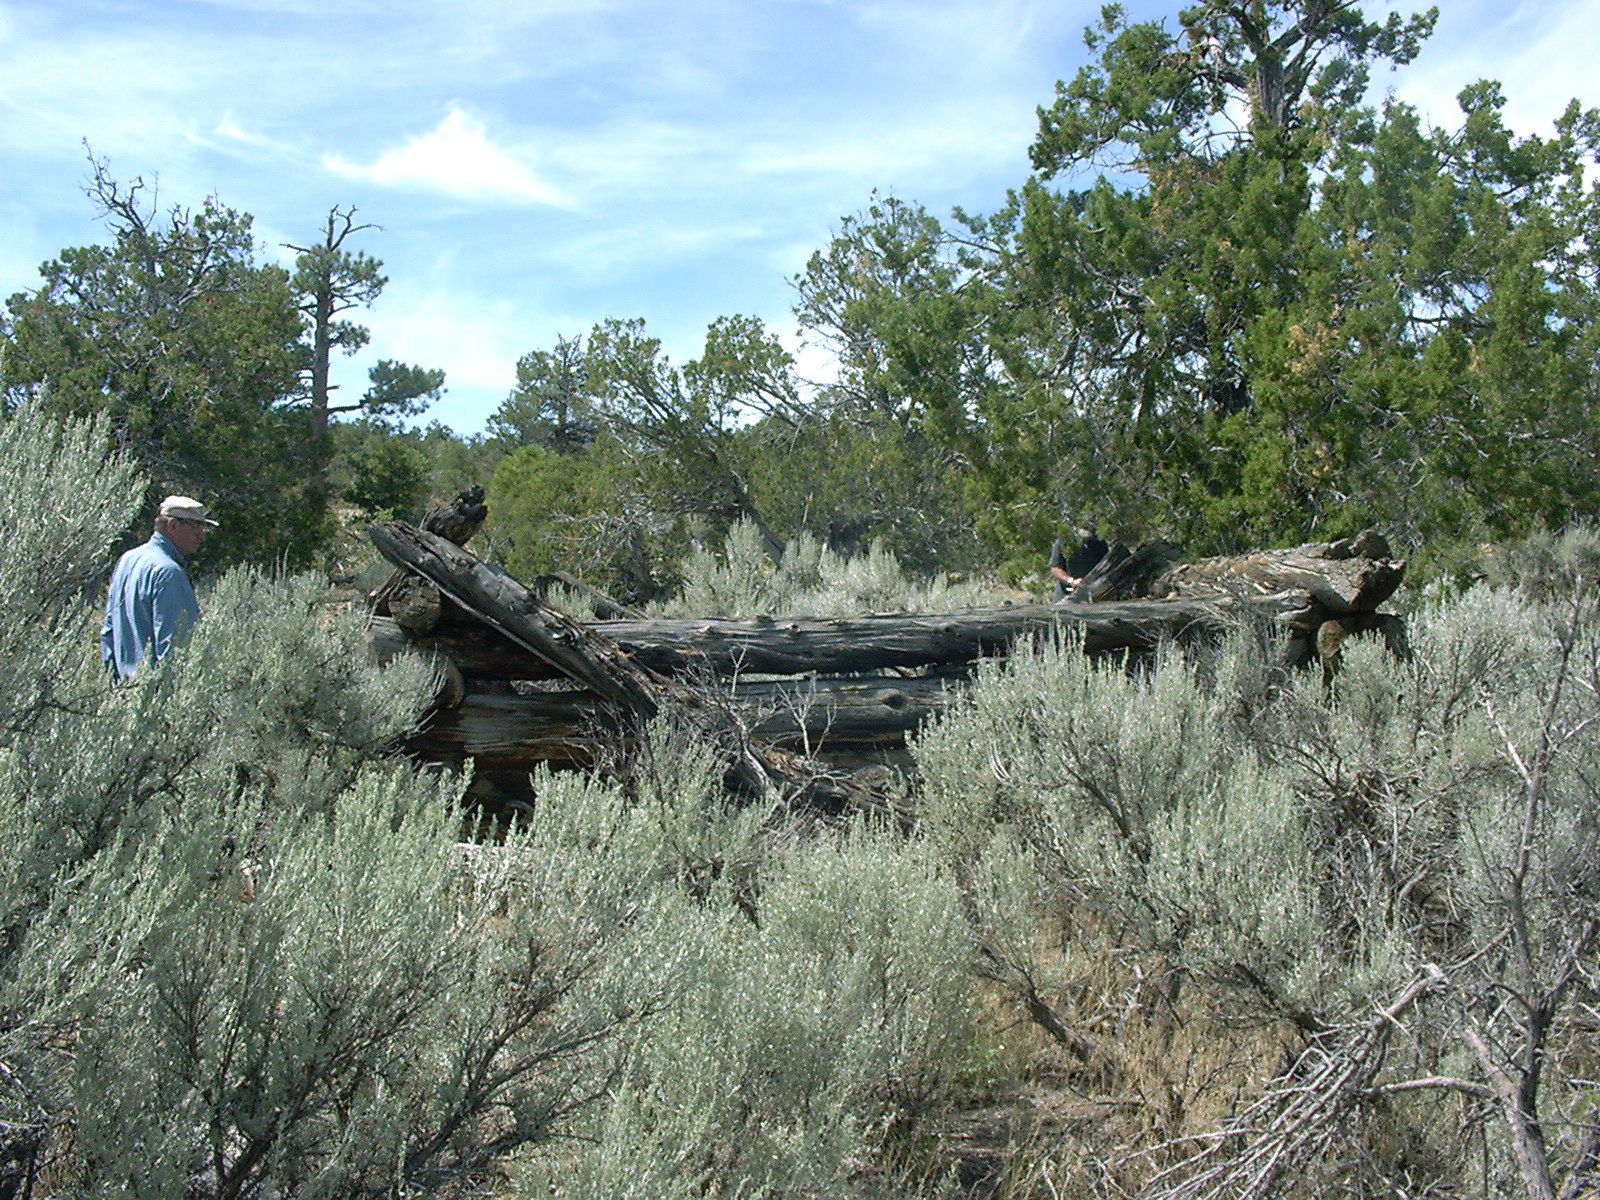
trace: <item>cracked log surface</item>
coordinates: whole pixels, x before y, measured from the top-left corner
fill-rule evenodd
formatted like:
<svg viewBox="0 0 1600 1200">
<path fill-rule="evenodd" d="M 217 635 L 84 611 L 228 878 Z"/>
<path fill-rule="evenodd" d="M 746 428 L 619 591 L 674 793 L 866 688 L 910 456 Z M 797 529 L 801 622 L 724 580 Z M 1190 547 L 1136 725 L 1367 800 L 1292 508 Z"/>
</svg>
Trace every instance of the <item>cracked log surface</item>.
<svg viewBox="0 0 1600 1200">
<path fill-rule="evenodd" d="M 634 664 L 662 674 L 844 675 L 965 663 L 1005 653 L 1018 638 L 1057 629 L 1082 631 L 1085 651 L 1093 655 L 1123 649 L 1150 650 L 1165 638 L 1185 639 L 1214 634 L 1241 620 L 1247 610 L 1230 601 L 1208 598 L 1187 600 L 1142 600 L 1089 605 L 1045 604 L 969 610 L 939 614 L 887 614 L 842 618 L 801 617 L 743 620 L 682 618 L 594 622 L 586 627 L 616 645 Z M 428 636 L 406 636 L 388 618 L 373 619 L 374 647 L 382 658 L 407 645 L 451 658 L 466 677 L 480 679 L 546 679 L 558 673 L 518 640 L 495 635 L 473 618 L 458 614 L 445 616 Z"/>
<path fill-rule="evenodd" d="M 368 534 L 386 558 L 439 587 L 466 611 L 536 657 L 630 713 L 648 717 L 659 711 L 660 702 L 649 680 L 613 644 L 537 598 L 515 578 L 442 537 L 424 532 L 397 520 L 373 524 Z"/>
<path fill-rule="evenodd" d="M 727 700 L 753 736 L 794 751 L 824 745 L 831 749 L 893 749 L 904 745 L 905 736 L 956 698 L 960 684 L 938 679 L 899 680 L 804 680 L 739 682 Z M 414 750 L 430 757 L 472 756 L 486 769 L 518 768 L 536 760 L 588 766 L 625 734 L 598 695 L 580 690 L 513 695 L 473 694 L 457 706 L 435 712 L 409 741 Z"/>
<path fill-rule="evenodd" d="M 1372 612 L 1393 594 L 1403 577 L 1406 562 L 1393 560 L 1388 542 L 1371 530 L 1357 538 L 1233 556 L 1205 559 L 1174 565 L 1157 581 L 1152 594 L 1190 596 L 1220 593 L 1261 597 L 1274 594 L 1300 593 L 1327 618 Z"/>
</svg>

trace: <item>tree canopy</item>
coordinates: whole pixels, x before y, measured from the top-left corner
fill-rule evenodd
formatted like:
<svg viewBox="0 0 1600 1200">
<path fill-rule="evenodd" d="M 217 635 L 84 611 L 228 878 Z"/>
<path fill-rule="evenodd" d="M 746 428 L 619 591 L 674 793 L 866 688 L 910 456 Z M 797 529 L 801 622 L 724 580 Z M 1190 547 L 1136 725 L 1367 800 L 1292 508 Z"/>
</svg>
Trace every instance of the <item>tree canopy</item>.
<svg viewBox="0 0 1600 1200">
<path fill-rule="evenodd" d="M 344 247 L 348 237 L 371 227 L 354 223 L 354 209 L 331 209 L 319 243 L 300 248 L 293 273 L 258 260 L 251 217 L 209 197 L 199 209 L 160 205 L 155 183 L 116 181 L 103 161 L 92 158 L 87 193 L 112 236 L 109 243 L 68 249 L 41 267 L 41 286 L 8 300 L 3 387 L 7 406 L 38 390 L 51 410 L 78 415 L 105 412 L 121 444 L 151 476 L 153 496 L 173 491 L 200 495 L 224 517 L 205 557 L 213 565 L 248 559 L 306 565 L 328 537 L 326 469 L 333 447 L 327 435 L 330 414 L 357 411 L 376 417 L 417 414 L 443 390 L 443 372 L 382 359 L 370 368 L 368 390 L 351 404 L 332 404 L 328 365 L 334 349 L 353 355 L 368 342 L 366 329 L 340 315 L 374 301 L 386 283 L 379 260 Z"/>
<path fill-rule="evenodd" d="M 362 473 L 364 504 L 417 496 L 526 448 L 503 486 L 532 491 L 510 505 L 540 529 L 555 513 L 532 508 L 567 497 L 672 541 L 750 520 L 775 558 L 801 533 L 846 550 L 882 541 L 913 566 L 959 570 L 1003 562 L 1016 577 L 1038 570 L 1045 548 L 1066 529 L 1086 526 L 1129 542 L 1162 535 L 1200 554 L 1339 536 L 1375 524 L 1413 556 L 1560 524 L 1599 501 L 1600 202 L 1585 175 L 1600 163 L 1600 111 L 1572 102 L 1541 136 L 1511 131 L 1497 83 L 1465 85 L 1456 121 L 1438 125 L 1394 98 L 1374 100 L 1374 72 L 1406 68 L 1431 32 L 1437 12 L 1369 17 L 1354 0 L 1201 0 L 1167 19 L 1135 21 L 1113 3 L 1085 33 L 1091 60 L 1040 107 L 1028 174 L 995 210 L 938 217 L 913 200 L 874 194 L 794 279 L 801 336 L 838 357 L 836 377 L 808 386 L 774 332 L 751 316 L 716 317 L 698 356 L 675 364 L 641 320 L 609 319 L 519 360 L 516 385 L 479 441 L 409 433 L 386 421 L 415 414 L 443 388 L 442 372 L 381 359 L 363 396 L 334 404 L 329 359 L 365 348 L 368 332 L 349 318 L 386 285 L 381 262 L 351 245 L 369 227 L 336 206 L 288 270 L 256 261 L 249 217 L 218 202 L 163 210 L 141 178 L 122 186 L 96 161 L 88 192 L 112 233 L 108 244 L 66 250 L 43 267 L 41 287 L 8 301 L 3 385 L 9 401 L 43 387 L 59 412 L 105 411 L 159 488 L 197 492 L 226 509 L 221 556 L 306 559 L 322 536 L 328 486 Z M 330 417 L 359 409 L 361 427 L 330 441 Z M 328 472 L 330 454 L 360 445 L 362 457 Z M 629 586 L 647 593 L 652 565 Z"/>
<path fill-rule="evenodd" d="M 994 545 L 1034 555 L 1063 523 L 1099 524 L 1129 539 L 1160 531 L 1204 550 L 1332 534 L 1371 522 L 1389 526 L 1404 543 L 1516 534 L 1591 506 L 1595 498 L 1595 195 L 1582 182 L 1600 144 L 1600 115 L 1572 103 L 1547 137 L 1518 137 L 1504 126 L 1500 88 L 1484 81 L 1463 89 L 1458 127 L 1432 127 L 1404 103 L 1368 103 L 1371 68 L 1409 63 L 1433 25 L 1434 12 L 1369 22 L 1355 4 L 1315 1 L 1208 3 L 1185 8 L 1176 21 L 1132 22 L 1114 5 L 1085 36 L 1095 58 L 1041 110 L 1031 176 L 994 214 L 957 213 L 948 227 L 905 201 L 879 201 L 848 222 L 799 279 L 801 319 L 840 350 L 851 394 L 920 425 L 939 448 L 962 460 L 969 507 Z"/>
<path fill-rule="evenodd" d="M 150 475 L 153 493 L 176 492 L 200 495 L 226 517 L 207 551 L 208 561 L 307 561 L 323 536 L 323 504 L 306 489 L 316 465 L 305 413 L 286 403 L 297 394 L 302 327 L 289 275 L 280 267 L 255 262 L 251 218 L 209 197 L 199 209 L 159 207 L 154 187 L 139 179 L 125 185 L 111 178 L 103 162 L 93 161 L 88 193 L 113 235 L 110 244 L 68 249 L 41 267 L 41 287 L 9 298 L 5 387 L 8 402 L 40 388 L 50 410 L 77 415 L 105 412 L 121 445 Z"/>
</svg>

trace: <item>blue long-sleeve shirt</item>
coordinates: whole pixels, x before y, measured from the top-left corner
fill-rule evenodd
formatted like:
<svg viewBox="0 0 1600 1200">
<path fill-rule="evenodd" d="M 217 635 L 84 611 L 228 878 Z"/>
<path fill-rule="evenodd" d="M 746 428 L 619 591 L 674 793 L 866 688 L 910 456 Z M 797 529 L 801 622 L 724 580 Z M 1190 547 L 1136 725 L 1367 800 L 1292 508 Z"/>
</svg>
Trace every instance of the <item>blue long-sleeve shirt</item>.
<svg viewBox="0 0 1600 1200">
<path fill-rule="evenodd" d="M 130 677 L 147 656 L 154 662 L 175 645 L 182 646 L 200 613 L 181 553 L 165 535 L 157 530 L 147 542 L 123 554 L 116 565 L 110 583 L 101 635 L 102 658 L 119 679 Z"/>
</svg>

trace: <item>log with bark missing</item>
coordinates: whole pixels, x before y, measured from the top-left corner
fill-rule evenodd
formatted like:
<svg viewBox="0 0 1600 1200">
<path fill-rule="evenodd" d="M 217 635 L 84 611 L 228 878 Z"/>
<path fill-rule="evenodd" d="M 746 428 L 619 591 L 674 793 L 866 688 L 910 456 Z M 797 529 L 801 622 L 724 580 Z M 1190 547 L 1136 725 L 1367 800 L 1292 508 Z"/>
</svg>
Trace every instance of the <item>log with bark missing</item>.
<svg viewBox="0 0 1600 1200">
<path fill-rule="evenodd" d="M 1212 638 L 1251 622 L 1280 638 L 1286 663 L 1320 661 L 1329 673 L 1350 634 L 1379 630 L 1397 653 L 1405 653 L 1401 619 L 1376 609 L 1396 588 L 1405 569 L 1377 536 L 1183 564 L 1165 543 L 1110 553 L 1067 602 L 939 613 L 725 620 L 639 618 L 580 623 L 543 602 L 543 595 L 442 536 L 384 521 L 370 531 L 374 542 L 405 578 L 385 587 L 385 609 L 372 617 L 372 649 L 381 658 L 412 651 L 436 656 L 453 684 L 412 743 L 418 754 L 446 759 L 473 758 L 485 766 L 528 770 L 538 762 L 586 763 L 631 741 L 645 720 L 664 709 L 728 749 L 732 779 L 758 794 L 803 790 L 838 801 L 848 789 L 817 764 L 798 759 L 788 750 L 893 749 L 957 692 L 961 677 L 980 658 L 1005 655 L 1018 640 L 1043 636 L 1074 636 L 1087 654 L 1146 654 L 1162 643 Z M 565 681 L 555 691 L 529 688 L 530 681 Z"/>
</svg>

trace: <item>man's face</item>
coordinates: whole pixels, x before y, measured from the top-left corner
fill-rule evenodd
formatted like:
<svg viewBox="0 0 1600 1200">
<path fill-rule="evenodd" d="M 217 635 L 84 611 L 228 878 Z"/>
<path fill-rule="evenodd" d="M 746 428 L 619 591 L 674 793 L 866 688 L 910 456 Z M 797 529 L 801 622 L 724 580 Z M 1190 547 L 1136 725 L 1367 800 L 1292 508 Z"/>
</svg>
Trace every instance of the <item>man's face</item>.
<svg viewBox="0 0 1600 1200">
<path fill-rule="evenodd" d="M 167 522 L 166 534 L 184 558 L 191 557 L 204 541 L 209 529 L 205 522 L 178 518 L 169 518 Z"/>
</svg>

